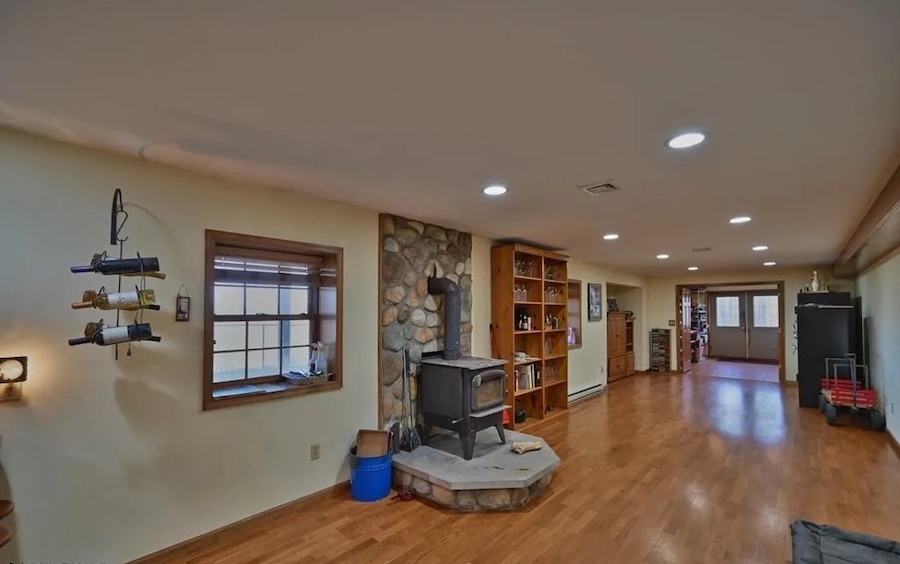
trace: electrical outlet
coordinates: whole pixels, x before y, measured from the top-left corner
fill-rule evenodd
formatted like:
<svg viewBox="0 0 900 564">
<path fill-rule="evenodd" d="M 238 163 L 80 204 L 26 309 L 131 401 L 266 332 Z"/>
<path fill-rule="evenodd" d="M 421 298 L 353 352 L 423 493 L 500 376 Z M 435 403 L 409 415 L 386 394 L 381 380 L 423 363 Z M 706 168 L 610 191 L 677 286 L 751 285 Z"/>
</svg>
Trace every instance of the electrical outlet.
<svg viewBox="0 0 900 564">
<path fill-rule="evenodd" d="M 310 446 L 310 460 L 314 461 L 320 459 L 320 444 L 317 443 Z"/>
</svg>

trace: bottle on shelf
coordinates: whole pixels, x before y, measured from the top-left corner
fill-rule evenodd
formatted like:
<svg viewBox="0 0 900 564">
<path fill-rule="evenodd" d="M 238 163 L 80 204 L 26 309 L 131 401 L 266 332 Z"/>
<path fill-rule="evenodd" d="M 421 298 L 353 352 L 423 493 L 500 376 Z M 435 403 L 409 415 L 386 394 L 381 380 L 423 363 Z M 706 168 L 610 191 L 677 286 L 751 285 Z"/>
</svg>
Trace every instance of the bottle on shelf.
<svg viewBox="0 0 900 564">
<path fill-rule="evenodd" d="M 148 289 L 143 290 L 136 288 L 130 291 L 107 293 L 102 287 L 100 291 L 88 290 L 83 293 L 82 300 L 71 304 L 72 309 L 79 309 L 94 308 L 104 310 L 112 310 L 116 309 L 125 310 L 147 309 L 160 310 L 159 306 L 155 304 L 155 292 Z"/>
<path fill-rule="evenodd" d="M 103 253 L 93 255 L 90 265 L 75 266 L 69 267 L 72 273 L 98 273 L 106 275 L 145 276 L 165 279 L 165 274 L 159 272 L 160 267 L 158 258 L 152 257 L 142 257 L 122 259 L 110 259 Z"/>
<path fill-rule="evenodd" d="M 130 325 L 106 327 L 102 319 L 98 323 L 90 322 L 85 326 L 84 337 L 69 339 L 69 345 L 73 346 L 92 343 L 102 346 L 107 346 L 122 343 L 140 341 L 161 341 L 161 337 L 153 336 L 151 327 L 149 323 L 135 323 Z"/>
</svg>

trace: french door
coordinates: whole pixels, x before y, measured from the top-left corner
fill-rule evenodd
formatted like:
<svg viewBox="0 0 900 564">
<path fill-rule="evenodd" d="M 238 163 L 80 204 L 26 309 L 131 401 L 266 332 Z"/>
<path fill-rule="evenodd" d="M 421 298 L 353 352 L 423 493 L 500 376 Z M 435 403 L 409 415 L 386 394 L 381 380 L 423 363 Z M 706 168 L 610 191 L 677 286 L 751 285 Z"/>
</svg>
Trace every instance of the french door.
<svg viewBox="0 0 900 564">
<path fill-rule="evenodd" d="M 768 291 L 713 293 L 709 294 L 710 325 L 709 330 L 709 351 L 708 356 L 721 358 L 738 359 L 769 360 L 778 361 L 780 356 L 779 339 L 781 334 L 779 298 L 777 293 Z"/>
</svg>

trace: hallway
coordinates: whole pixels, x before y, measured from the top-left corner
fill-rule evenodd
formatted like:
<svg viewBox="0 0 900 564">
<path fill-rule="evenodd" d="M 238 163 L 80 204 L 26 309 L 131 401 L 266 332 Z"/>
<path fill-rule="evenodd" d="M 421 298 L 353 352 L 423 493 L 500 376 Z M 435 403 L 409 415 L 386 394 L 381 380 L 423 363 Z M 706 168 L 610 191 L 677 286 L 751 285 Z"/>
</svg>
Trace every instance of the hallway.
<svg viewBox="0 0 900 564">
<path fill-rule="evenodd" d="M 693 564 L 703 562 L 777 563 L 790 561 L 789 523 L 798 517 L 900 539 L 896 500 L 900 497 L 900 462 L 886 434 L 853 427 L 829 428 L 817 410 L 797 408 L 797 389 L 776 384 L 674 374 L 638 375 L 613 383 L 606 394 L 573 406 L 568 414 L 529 429 L 545 438 L 564 460 L 546 494 L 531 507 L 519 512 L 487 514 L 453 513 L 419 501 L 360 504 L 351 501 L 345 488 L 243 522 L 223 532 L 185 545 L 154 561 L 203 563 L 210 562 L 592 562 Z"/>
<path fill-rule="evenodd" d="M 779 368 L 777 364 L 757 362 L 747 362 L 724 360 L 705 357 L 701 357 L 701 362 L 692 364 L 690 373 L 696 376 L 722 378 L 753 381 L 779 383 Z"/>
</svg>

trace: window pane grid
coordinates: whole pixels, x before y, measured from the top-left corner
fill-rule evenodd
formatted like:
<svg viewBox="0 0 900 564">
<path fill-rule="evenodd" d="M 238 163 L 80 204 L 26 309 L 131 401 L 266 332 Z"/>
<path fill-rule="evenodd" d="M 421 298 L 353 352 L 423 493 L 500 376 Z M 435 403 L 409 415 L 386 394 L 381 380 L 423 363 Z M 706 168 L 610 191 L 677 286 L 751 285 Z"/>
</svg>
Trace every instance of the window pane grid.
<svg viewBox="0 0 900 564">
<path fill-rule="evenodd" d="M 288 372 L 307 368 L 310 355 L 310 346 L 306 345 L 296 346 L 230 351 L 215 351 L 214 356 L 214 383 L 233 383 L 261 377 L 272 377 L 281 376 Z M 250 365 L 257 365 L 259 368 L 252 369 Z M 267 370 L 266 366 L 271 366 L 271 370 Z M 275 365 L 277 357 L 277 370 Z"/>
<path fill-rule="evenodd" d="M 254 282 L 217 281 L 215 283 L 214 332 L 218 340 L 214 340 L 214 383 L 236 382 L 271 376 L 280 376 L 293 369 L 305 369 L 308 365 L 311 330 L 310 299 L 314 294 L 306 284 L 270 284 Z M 310 274 L 309 266 L 283 265 L 216 257 L 215 270 L 235 270 L 304 275 Z M 238 349 L 235 337 L 243 337 L 243 346 Z M 237 327 L 241 327 L 243 335 L 238 334 Z"/>
</svg>

